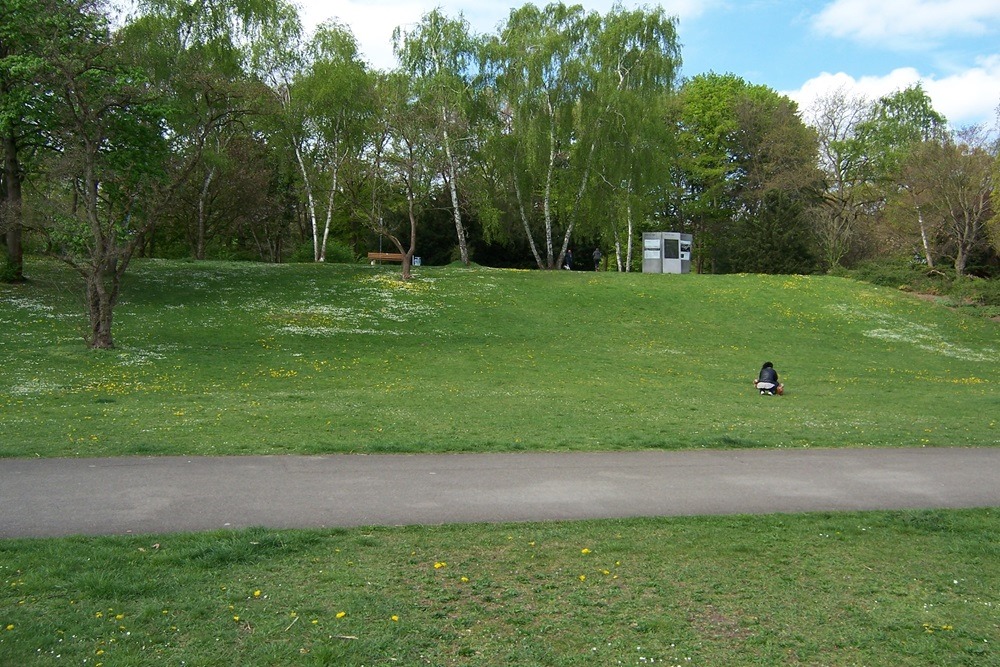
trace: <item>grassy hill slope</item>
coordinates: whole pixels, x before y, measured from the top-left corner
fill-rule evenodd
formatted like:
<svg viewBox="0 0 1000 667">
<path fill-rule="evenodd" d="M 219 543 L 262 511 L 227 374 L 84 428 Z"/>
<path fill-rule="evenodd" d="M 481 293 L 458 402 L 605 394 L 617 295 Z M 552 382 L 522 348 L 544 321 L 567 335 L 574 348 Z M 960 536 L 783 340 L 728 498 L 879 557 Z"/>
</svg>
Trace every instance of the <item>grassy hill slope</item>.
<svg viewBox="0 0 1000 667">
<path fill-rule="evenodd" d="M 29 285 L 0 285 L 0 329 L 4 372 L 0 377 L 0 456 L 96 456 L 134 454 L 206 454 L 469 451 L 717 447 L 992 446 L 1000 443 L 997 423 L 1000 341 L 997 322 L 963 315 L 899 292 L 833 277 L 660 275 L 424 268 L 407 284 L 392 269 L 337 265 L 274 265 L 146 261 L 131 270 L 115 323 L 117 350 L 93 353 L 82 345 L 83 309 L 75 277 L 57 264 L 28 262 Z M 750 382 L 764 360 L 773 361 L 788 389 L 785 397 L 755 396 Z"/>
</svg>

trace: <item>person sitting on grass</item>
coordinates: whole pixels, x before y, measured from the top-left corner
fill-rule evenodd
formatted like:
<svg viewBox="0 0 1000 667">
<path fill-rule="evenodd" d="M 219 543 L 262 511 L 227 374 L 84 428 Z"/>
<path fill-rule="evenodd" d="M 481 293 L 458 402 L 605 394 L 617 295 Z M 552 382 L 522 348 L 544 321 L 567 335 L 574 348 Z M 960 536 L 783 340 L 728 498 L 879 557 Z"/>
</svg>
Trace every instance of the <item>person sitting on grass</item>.
<svg viewBox="0 0 1000 667">
<path fill-rule="evenodd" d="M 763 364 L 758 377 L 754 382 L 754 386 L 758 389 L 761 395 L 783 395 L 783 385 L 779 382 L 778 375 L 773 366 L 772 362 L 767 361 Z"/>
</svg>

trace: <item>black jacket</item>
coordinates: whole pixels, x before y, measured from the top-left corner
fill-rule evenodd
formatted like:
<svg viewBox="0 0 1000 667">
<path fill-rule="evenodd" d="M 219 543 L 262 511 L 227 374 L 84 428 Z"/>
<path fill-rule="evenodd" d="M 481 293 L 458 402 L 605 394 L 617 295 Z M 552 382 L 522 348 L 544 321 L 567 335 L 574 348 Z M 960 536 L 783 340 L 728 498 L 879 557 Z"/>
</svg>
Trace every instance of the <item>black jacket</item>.
<svg viewBox="0 0 1000 667">
<path fill-rule="evenodd" d="M 778 384 L 778 375 L 773 367 L 765 367 L 761 369 L 758 380 L 761 382 L 769 382 L 774 384 Z"/>
</svg>

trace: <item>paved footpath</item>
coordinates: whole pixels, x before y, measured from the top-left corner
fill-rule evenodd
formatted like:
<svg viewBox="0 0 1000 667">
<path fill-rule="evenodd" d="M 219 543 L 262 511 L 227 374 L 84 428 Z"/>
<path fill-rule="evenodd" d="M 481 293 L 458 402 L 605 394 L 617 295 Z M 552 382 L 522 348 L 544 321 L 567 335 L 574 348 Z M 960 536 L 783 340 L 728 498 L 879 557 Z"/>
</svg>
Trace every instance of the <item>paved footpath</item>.
<svg viewBox="0 0 1000 667">
<path fill-rule="evenodd" d="M 934 508 L 1000 507 L 1000 448 L 937 448 L 933 449 L 866 449 L 420 455 L 362 455 L 234 457 L 223 458 L 173 457 L 82 459 L 0 459 L 0 538 L 42 536 L 157 533 L 262 526 L 278 528 L 588 519 L 648 516 Z"/>
</svg>

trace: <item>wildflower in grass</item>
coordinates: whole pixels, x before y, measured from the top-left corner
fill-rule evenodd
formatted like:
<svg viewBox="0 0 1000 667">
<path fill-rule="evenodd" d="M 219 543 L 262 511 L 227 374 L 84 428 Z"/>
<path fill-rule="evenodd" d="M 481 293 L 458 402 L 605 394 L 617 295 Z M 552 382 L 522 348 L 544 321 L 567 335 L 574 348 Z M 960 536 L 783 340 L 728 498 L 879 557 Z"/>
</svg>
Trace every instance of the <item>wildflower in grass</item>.
<svg viewBox="0 0 1000 667">
<path fill-rule="evenodd" d="M 579 580 L 582 582 L 586 580 L 586 575 L 581 574 L 580 576 L 579 574 Z"/>
<path fill-rule="evenodd" d="M 253 593 L 253 597 L 256 599 L 260 598 L 262 593 L 261 590 L 255 590 Z"/>
<path fill-rule="evenodd" d="M 346 612 L 342 611 L 341 611 L 336 614 L 336 618 L 340 619 L 346 616 Z"/>
<path fill-rule="evenodd" d="M 445 568 L 447 565 L 447 563 L 442 561 L 443 562 L 435 562 L 434 564 L 434 568 L 437 569 Z"/>
<path fill-rule="evenodd" d="M 12 631 L 15 629 L 15 625 L 13 624 L 8 624 L 5 629 L 8 631 Z"/>
<path fill-rule="evenodd" d="M 233 618 L 234 622 L 238 622 L 240 621 L 240 617 L 238 615 L 234 615 Z"/>
<path fill-rule="evenodd" d="M 585 555 L 591 553 L 590 549 L 586 548 L 581 549 L 581 553 Z"/>
<path fill-rule="evenodd" d="M 460 580 L 464 583 L 468 583 L 469 582 L 469 578 L 465 576 L 462 576 Z"/>
<path fill-rule="evenodd" d="M 394 615 L 392 616 L 391 617 L 391 621 L 396 622 L 400 621 L 398 615 Z"/>
</svg>

